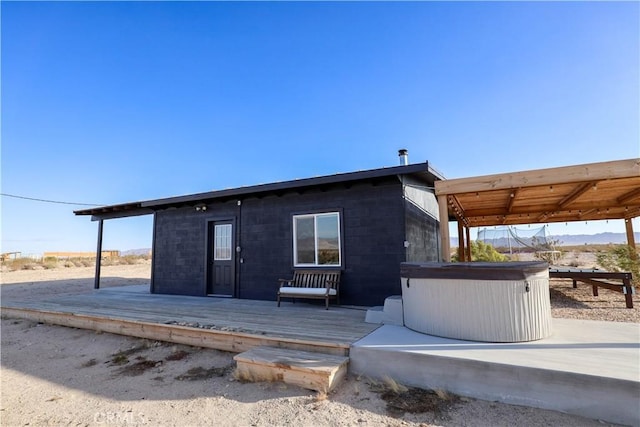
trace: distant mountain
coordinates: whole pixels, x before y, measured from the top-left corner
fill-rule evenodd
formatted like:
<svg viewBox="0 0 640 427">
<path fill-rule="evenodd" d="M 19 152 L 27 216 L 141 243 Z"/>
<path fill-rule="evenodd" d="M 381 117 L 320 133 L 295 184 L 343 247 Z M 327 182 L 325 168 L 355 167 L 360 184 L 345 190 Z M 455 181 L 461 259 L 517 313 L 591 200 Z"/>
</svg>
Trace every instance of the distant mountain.
<svg viewBox="0 0 640 427">
<path fill-rule="evenodd" d="M 120 255 L 122 256 L 135 255 L 133 256 L 150 255 L 151 253 L 151 248 L 144 248 L 142 249 L 134 249 L 123 251 L 121 251 Z"/>
<path fill-rule="evenodd" d="M 626 233 L 618 233 L 606 232 L 590 235 L 585 234 L 575 235 L 557 235 L 549 236 L 549 239 L 553 241 L 559 241 L 559 246 L 572 246 L 590 244 L 622 244 L 627 242 Z M 450 243 L 453 248 L 458 246 L 458 237 L 452 237 Z M 634 235 L 636 243 L 640 243 L 640 233 L 636 232 Z"/>
<path fill-rule="evenodd" d="M 558 246 L 569 246 L 589 244 L 621 244 L 627 242 L 626 233 L 618 233 L 607 232 L 591 235 L 587 235 L 583 234 L 579 235 L 561 235 L 551 236 L 551 240 L 556 240 L 560 242 Z M 640 242 L 640 233 L 634 233 L 635 242 Z"/>
</svg>

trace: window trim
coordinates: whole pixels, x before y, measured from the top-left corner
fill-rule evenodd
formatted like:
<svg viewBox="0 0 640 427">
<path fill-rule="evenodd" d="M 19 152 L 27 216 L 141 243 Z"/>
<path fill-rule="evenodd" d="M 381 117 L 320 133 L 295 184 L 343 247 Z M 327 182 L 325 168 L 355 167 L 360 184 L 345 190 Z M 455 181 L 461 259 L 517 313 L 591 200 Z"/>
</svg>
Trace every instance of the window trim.
<svg viewBox="0 0 640 427">
<path fill-rule="evenodd" d="M 299 213 L 294 213 L 291 215 L 293 252 L 292 257 L 293 268 L 344 268 L 343 237 L 344 233 L 343 226 L 343 214 L 342 209 L 333 209 L 331 210 L 327 210 Z M 318 264 L 317 220 L 317 217 L 326 215 L 337 215 L 338 225 L 337 229 L 338 233 L 338 248 L 339 264 Z M 297 251 L 296 218 L 311 217 L 314 219 L 314 263 L 297 263 Z"/>
</svg>

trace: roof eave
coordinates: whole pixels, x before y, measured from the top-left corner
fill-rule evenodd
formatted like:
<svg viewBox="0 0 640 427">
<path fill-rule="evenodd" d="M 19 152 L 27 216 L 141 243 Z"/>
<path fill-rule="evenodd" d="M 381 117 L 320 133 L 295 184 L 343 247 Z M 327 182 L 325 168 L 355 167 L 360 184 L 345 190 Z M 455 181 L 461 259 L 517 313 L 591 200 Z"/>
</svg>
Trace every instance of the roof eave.
<svg viewBox="0 0 640 427">
<path fill-rule="evenodd" d="M 428 162 L 368 170 L 279 182 L 227 189 L 166 198 L 118 204 L 74 211 L 74 215 L 91 215 L 93 220 L 117 218 L 149 214 L 161 209 L 173 206 L 187 205 L 204 201 L 282 191 L 347 182 L 359 181 L 397 175 L 424 175 L 425 181 L 433 182 L 444 179 L 441 173 L 432 168 Z"/>
<path fill-rule="evenodd" d="M 150 200 L 141 202 L 141 207 L 160 208 L 170 205 L 194 203 L 204 200 L 212 200 L 221 198 L 243 196 L 277 191 L 290 190 L 314 186 L 356 181 L 376 178 L 401 174 L 413 174 L 424 172 L 433 176 L 434 180 L 444 179 L 440 173 L 429 167 L 428 162 L 423 163 L 368 170 L 286 181 L 235 188 L 160 199 Z"/>
</svg>

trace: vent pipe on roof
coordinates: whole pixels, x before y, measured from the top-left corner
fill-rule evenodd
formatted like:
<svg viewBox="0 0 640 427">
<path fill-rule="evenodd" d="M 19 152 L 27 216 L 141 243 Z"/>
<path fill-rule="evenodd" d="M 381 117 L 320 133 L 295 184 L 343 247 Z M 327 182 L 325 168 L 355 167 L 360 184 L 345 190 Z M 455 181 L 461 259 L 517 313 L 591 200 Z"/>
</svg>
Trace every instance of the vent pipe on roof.
<svg viewBox="0 0 640 427">
<path fill-rule="evenodd" d="M 408 150 L 406 149 L 400 149 L 399 151 L 398 149 L 399 161 L 401 166 L 405 166 L 409 164 L 408 159 Z"/>
</svg>

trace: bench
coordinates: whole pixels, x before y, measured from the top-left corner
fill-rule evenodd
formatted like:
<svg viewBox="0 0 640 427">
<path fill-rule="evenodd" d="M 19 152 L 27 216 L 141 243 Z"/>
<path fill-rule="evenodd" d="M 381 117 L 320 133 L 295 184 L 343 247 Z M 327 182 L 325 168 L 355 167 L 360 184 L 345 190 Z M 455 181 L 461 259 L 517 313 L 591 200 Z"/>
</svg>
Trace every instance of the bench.
<svg viewBox="0 0 640 427">
<path fill-rule="evenodd" d="M 292 279 L 279 279 L 280 286 L 277 295 L 277 306 L 280 307 L 280 303 L 281 297 L 292 298 L 295 303 L 295 298 L 325 299 L 325 306 L 328 311 L 330 298 L 336 299 L 339 306 L 339 296 L 340 270 L 333 270 L 323 269 L 321 270 L 295 270 Z"/>
<path fill-rule="evenodd" d="M 627 308 L 633 308 L 633 296 L 636 290 L 632 284 L 632 273 L 628 272 L 610 272 L 594 269 L 578 269 L 572 268 L 550 267 L 549 272 L 549 278 L 561 278 L 572 279 L 573 283 L 573 288 L 577 288 L 577 281 L 579 281 L 592 285 L 592 292 L 594 296 L 598 296 L 598 289 L 599 287 L 615 291 L 624 294 Z"/>
</svg>

